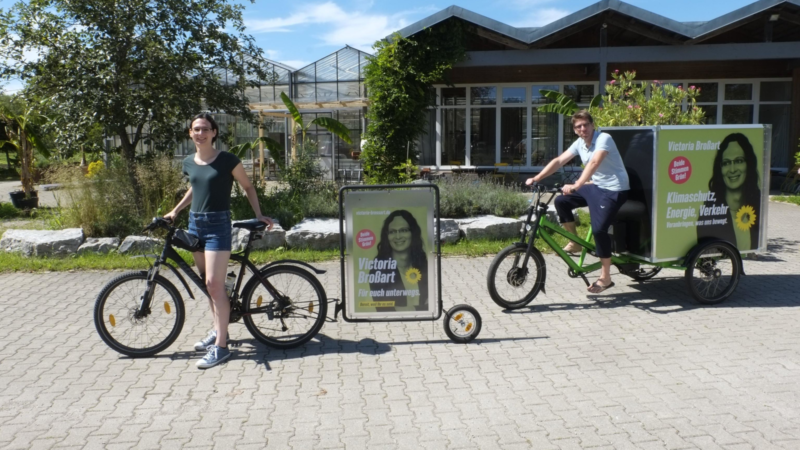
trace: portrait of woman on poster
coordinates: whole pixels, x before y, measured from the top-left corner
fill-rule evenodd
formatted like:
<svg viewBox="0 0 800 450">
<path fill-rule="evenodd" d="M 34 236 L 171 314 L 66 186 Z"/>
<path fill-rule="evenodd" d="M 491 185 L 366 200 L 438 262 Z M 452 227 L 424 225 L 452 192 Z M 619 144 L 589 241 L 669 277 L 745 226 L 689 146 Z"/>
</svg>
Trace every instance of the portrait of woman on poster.
<svg viewBox="0 0 800 450">
<path fill-rule="evenodd" d="M 395 301 L 395 307 L 377 307 L 376 311 L 395 311 L 399 308 L 413 306 L 415 311 L 424 311 L 428 309 L 428 264 L 422 236 L 422 231 L 415 217 L 408 210 L 396 210 L 387 216 L 381 228 L 380 239 L 377 245 L 377 260 L 387 260 L 391 258 L 397 262 L 397 266 L 394 270 L 393 282 L 385 283 L 370 283 L 370 290 L 419 290 L 419 298 L 403 296 L 388 296 L 372 299 L 376 301 Z M 377 270 L 372 270 L 369 274 L 374 274 Z"/>
<path fill-rule="evenodd" d="M 711 219 L 721 223 L 697 226 L 698 240 L 705 237 L 713 237 L 722 239 L 732 243 L 741 251 L 758 248 L 761 217 L 761 192 L 759 180 L 758 163 L 753 147 L 746 136 L 740 133 L 732 133 L 722 141 L 714 161 L 712 177 L 709 182 L 709 190 L 715 194 L 715 201 L 706 202 L 705 207 L 719 206 L 723 204 L 728 206 L 726 213 L 715 216 L 702 217 L 706 220 Z"/>
</svg>

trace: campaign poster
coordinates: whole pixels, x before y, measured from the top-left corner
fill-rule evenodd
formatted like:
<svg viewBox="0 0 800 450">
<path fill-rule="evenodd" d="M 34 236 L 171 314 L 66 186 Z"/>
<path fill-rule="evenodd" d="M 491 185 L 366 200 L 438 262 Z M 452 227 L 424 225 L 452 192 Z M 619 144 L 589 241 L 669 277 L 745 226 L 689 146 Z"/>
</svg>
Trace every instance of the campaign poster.
<svg viewBox="0 0 800 450">
<path fill-rule="evenodd" d="M 436 314 L 437 294 L 435 278 L 434 227 L 434 194 L 432 190 L 414 189 L 410 190 L 367 191 L 351 191 L 346 193 L 345 202 L 348 298 L 346 303 L 348 318 L 415 318 L 432 317 Z"/>
<path fill-rule="evenodd" d="M 764 162 L 769 161 L 768 148 L 765 144 L 765 128 L 761 125 L 736 125 L 738 126 L 696 127 L 670 126 L 659 128 L 656 161 L 655 258 L 658 262 L 683 258 L 700 239 L 707 237 L 719 238 L 731 243 L 742 253 L 766 249 L 765 227 L 768 195 L 768 168 Z"/>
</svg>

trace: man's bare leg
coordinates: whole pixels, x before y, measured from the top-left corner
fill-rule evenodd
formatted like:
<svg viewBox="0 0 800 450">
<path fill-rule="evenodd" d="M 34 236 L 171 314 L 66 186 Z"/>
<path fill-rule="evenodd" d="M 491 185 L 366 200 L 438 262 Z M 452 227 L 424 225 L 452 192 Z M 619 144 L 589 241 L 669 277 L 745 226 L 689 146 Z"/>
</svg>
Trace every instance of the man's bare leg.
<svg viewBox="0 0 800 450">
<path fill-rule="evenodd" d="M 569 253 L 577 253 L 581 251 L 582 247 L 578 244 L 572 241 L 571 241 L 562 249 Z M 562 224 L 563 228 L 567 231 L 574 235 L 577 235 L 577 228 L 575 222 L 567 222 Z"/>
</svg>

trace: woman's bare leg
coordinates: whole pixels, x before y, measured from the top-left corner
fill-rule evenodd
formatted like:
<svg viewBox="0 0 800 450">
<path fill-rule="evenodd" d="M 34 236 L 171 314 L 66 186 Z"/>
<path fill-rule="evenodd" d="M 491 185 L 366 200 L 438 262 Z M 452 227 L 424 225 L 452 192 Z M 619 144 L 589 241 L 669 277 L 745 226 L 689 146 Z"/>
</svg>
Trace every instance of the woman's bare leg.
<svg viewBox="0 0 800 450">
<path fill-rule="evenodd" d="M 204 252 L 193 252 L 193 257 L 196 265 L 201 278 L 205 282 L 207 282 L 206 269 L 206 261 Z M 210 296 L 208 299 L 211 313 L 212 317 L 212 329 L 215 330 L 216 329 L 214 324 L 213 317 L 215 316 L 214 309 L 214 303 Z"/>
<path fill-rule="evenodd" d="M 207 289 L 210 295 L 213 306 L 212 311 L 214 319 L 214 328 L 217 332 L 216 345 L 220 347 L 227 347 L 228 326 L 230 317 L 230 301 L 225 290 L 225 282 L 228 263 L 231 251 L 205 251 L 206 283 Z"/>
</svg>

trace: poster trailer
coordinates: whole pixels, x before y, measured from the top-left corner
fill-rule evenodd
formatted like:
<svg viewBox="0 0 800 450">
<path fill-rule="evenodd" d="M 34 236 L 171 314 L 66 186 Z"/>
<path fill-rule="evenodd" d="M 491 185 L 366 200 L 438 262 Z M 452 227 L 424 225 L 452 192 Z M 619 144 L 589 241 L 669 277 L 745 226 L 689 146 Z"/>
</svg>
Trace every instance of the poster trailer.
<svg viewBox="0 0 800 450">
<path fill-rule="evenodd" d="M 632 182 L 631 198 L 636 190 L 646 192 L 640 197 L 649 212 L 648 234 L 642 238 L 640 255 L 651 262 L 681 260 L 701 239 L 716 238 L 732 243 L 742 254 L 766 250 L 766 225 L 768 200 L 771 129 L 770 125 L 718 125 L 714 126 L 672 126 L 604 128 L 615 140 L 622 151 L 619 140 L 623 141 L 625 147 L 623 159 Z M 637 180 L 642 186 L 635 186 Z"/>
<path fill-rule="evenodd" d="M 437 256 L 434 237 L 435 199 L 433 189 L 422 189 L 404 190 L 359 190 L 347 191 L 344 200 L 345 234 L 345 282 L 347 289 L 345 305 L 345 317 L 351 319 L 431 319 L 439 315 L 438 282 L 436 275 Z"/>
</svg>

